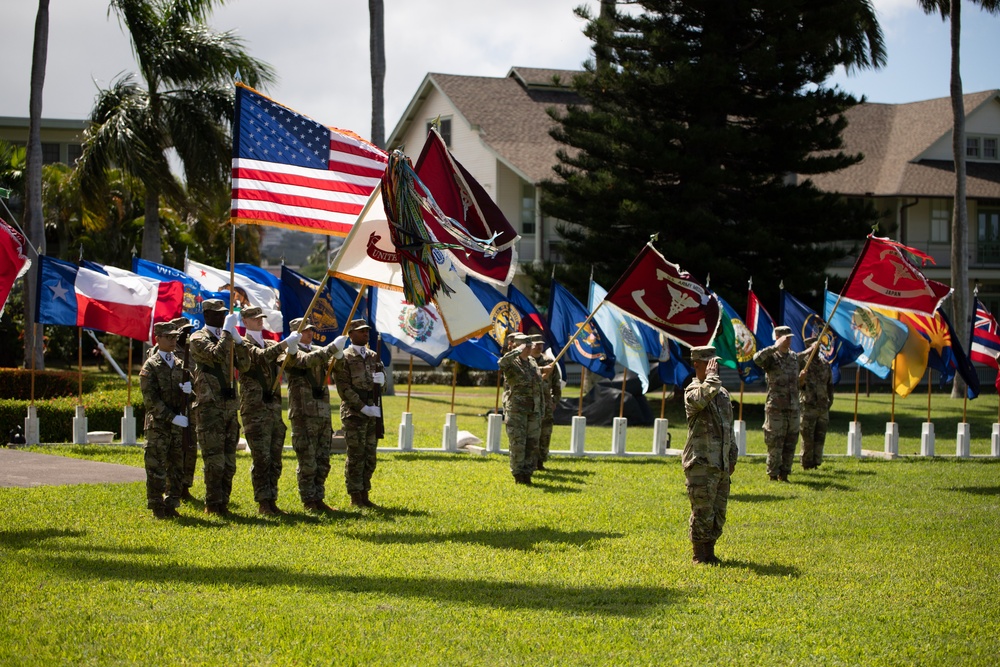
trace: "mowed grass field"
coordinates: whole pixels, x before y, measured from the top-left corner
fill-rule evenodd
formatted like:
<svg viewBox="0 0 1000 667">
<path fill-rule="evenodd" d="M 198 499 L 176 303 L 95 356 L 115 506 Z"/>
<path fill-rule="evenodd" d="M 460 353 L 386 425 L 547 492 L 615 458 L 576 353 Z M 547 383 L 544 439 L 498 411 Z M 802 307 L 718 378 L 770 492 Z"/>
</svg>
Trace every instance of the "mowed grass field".
<svg viewBox="0 0 1000 667">
<path fill-rule="evenodd" d="M 292 513 L 280 518 L 257 517 L 250 487 L 248 454 L 240 452 L 231 519 L 204 516 L 200 503 L 182 506 L 179 521 L 154 521 L 145 506 L 143 484 L 0 489 L 0 664 L 503 665 L 511 664 L 860 665 L 994 665 L 1000 650 L 1000 561 L 1000 461 L 987 458 L 830 459 L 817 471 L 794 470 L 790 485 L 767 481 L 762 456 L 742 458 L 735 473 L 726 532 L 717 547 L 723 567 L 691 565 L 683 474 L 677 458 L 556 458 L 532 487 L 514 486 L 503 457 L 436 453 L 380 454 L 372 495 L 382 510 L 345 509 L 341 454 L 334 457 L 327 500 L 345 510 L 325 518 L 302 513 L 294 483 L 295 456 L 286 452 L 279 504 Z M 419 447 L 438 447 L 451 388 L 415 386 L 411 404 Z M 458 388 L 458 427 L 485 436 L 484 412 L 493 406 L 493 390 Z M 927 402 L 897 401 L 901 454 L 917 453 Z M 59 446 L 36 451 L 142 466 L 141 449 L 124 447 Z M 996 413 L 995 395 L 969 403 L 974 456 L 989 453 L 989 430 Z M 961 416 L 962 402 L 934 396 L 939 454 L 954 454 L 954 425 Z M 889 395 L 861 401 L 866 449 L 881 450 Z M 854 398 L 839 395 L 827 452 L 843 454 Z M 764 451 L 760 429 L 763 395 L 746 395 L 750 453 Z M 390 445 L 407 398 L 386 398 Z M 650 450 L 652 429 L 629 428 L 629 451 Z M 590 428 L 587 449 L 610 449 L 610 429 Z M 678 405 L 667 407 L 675 448 L 685 439 Z M 556 427 L 554 449 L 569 448 L 569 427 Z M 204 497 L 200 478 L 193 492 Z"/>
</svg>

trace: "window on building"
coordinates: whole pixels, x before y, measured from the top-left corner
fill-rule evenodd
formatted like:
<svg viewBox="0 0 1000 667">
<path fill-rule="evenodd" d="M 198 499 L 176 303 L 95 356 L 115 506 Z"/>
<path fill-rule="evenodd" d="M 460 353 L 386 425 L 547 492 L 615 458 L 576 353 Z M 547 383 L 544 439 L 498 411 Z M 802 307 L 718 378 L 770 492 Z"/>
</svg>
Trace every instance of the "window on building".
<svg viewBox="0 0 1000 667">
<path fill-rule="evenodd" d="M 981 140 L 980 137 L 974 136 L 966 136 L 966 157 L 971 158 L 979 158 L 981 154 L 980 149 L 980 144 Z"/>
<path fill-rule="evenodd" d="M 522 183 L 521 216 L 521 233 L 526 235 L 531 234 L 535 234 L 536 230 L 535 211 L 535 188 L 533 184 L 526 183 Z"/>
<path fill-rule="evenodd" d="M 982 146 L 983 150 L 983 159 L 990 160 L 998 160 L 998 143 L 1000 143 L 996 137 L 984 137 Z"/>
<path fill-rule="evenodd" d="M 447 147 L 451 147 L 451 118 L 440 118 L 439 123 L 439 132 Z M 426 123 L 427 132 L 429 133 L 435 121 L 431 120 Z"/>
<path fill-rule="evenodd" d="M 68 162 L 70 166 L 74 166 L 82 154 L 82 146 L 78 144 L 69 144 L 67 148 L 68 148 Z"/>
<path fill-rule="evenodd" d="M 42 142 L 42 156 L 43 164 L 50 164 L 60 162 L 60 145 L 57 143 L 46 143 Z"/>
<path fill-rule="evenodd" d="M 979 207 L 977 218 L 977 230 L 978 234 L 977 245 L 977 262 L 991 264 L 1000 263 L 1000 208 Z"/>
<path fill-rule="evenodd" d="M 952 210 L 951 204 L 948 200 L 940 199 L 938 200 L 933 200 L 931 204 L 930 221 L 930 241 L 933 243 L 950 243 L 950 234 Z"/>
</svg>

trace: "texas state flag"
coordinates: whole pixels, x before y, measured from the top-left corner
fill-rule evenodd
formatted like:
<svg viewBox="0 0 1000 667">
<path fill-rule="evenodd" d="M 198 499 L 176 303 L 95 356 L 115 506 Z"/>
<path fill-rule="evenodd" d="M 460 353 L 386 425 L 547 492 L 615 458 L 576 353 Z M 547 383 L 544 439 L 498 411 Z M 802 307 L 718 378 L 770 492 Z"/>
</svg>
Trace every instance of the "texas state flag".
<svg viewBox="0 0 1000 667">
<path fill-rule="evenodd" d="M 113 276 L 42 255 L 39 260 L 36 320 L 42 324 L 78 326 L 145 341 L 150 339 L 153 316 L 159 294 L 158 283 L 138 277 Z"/>
</svg>

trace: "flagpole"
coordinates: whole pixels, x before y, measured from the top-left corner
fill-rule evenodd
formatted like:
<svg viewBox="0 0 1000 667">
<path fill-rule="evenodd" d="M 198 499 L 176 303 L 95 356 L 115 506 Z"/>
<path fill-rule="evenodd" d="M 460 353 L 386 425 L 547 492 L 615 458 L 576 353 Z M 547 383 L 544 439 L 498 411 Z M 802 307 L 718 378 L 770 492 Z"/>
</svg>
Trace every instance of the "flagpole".
<svg viewBox="0 0 1000 667">
<path fill-rule="evenodd" d="M 229 253 L 230 277 L 229 285 L 230 291 L 230 296 L 229 313 L 232 314 L 235 308 L 235 299 L 236 295 L 235 286 L 235 234 L 236 228 L 235 223 L 231 223 L 231 237 Z M 235 365 L 234 361 L 235 353 L 235 345 L 230 347 L 229 360 L 229 388 L 235 389 Z"/>
<path fill-rule="evenodd" d="M 342 335 L 346 335 L 347 329 L 360 303 L 362 297 L 368 286 L 366 284 L 362 284 L 359 290 L 342 330 Z M 330 377 L 334 366 L 335 358 L 331 358 L 326 374 L 326 383 L 329 383 Z M 412 357 L 411 359 L 411 369 L 412 367 Z M 330 275 L 329 270 L 327 275 Z"/>
<path fill-rule="evenodd" d="M 627 371 L 623 370 L 623 376 L 621 392 L 620 407 L 619 414 L 619 418 L 623 417 L 624 404 L 625 398 L 626 383 L 627 375 Z"/>
<path fill-rule="evenodd" d="M 853 421 L 856 422 L 858 421 L 858 411 L 859 389 L 861 366 L 856 364 L 855 383 L 854 415 Z"/>
<path fill-rule="evenodd" d="M 571 336 L 566 344 L 552 362 L 558 362 L 559 360 L 565 353 L 573 342 L 580 334 L 584 329 L 588 323 L 590 323 L 598 311 L 607 302 L 603 299 L 594 310 L 588 316 L 573 335 Z"/>
<path fill-rule="evenodd" d="M 581 365 L 582 370 L 581 374 L 580 387 L 579 401 L 578 406 L 578 417 L 582 415 L 582 408 L 587 367 Z"/>
<path fill-rule="evenodd" d="M 30 406 L 34 407 L 35 403 L 35 388 L 36 366 L 36 356 L 34 347 L 38 339 L 38 322 L 32 324 L 32 352 L 31 359 L 32 359 L 31 368 Z"/>
<path fill-rule="evenodd" d="M 410 403 L 412 384 L 413 358 L 413 356 L 411 353 L 409 356 L 408 385 L 407 388 L 407 395 L 406 412 L 410 412 Z"/>
<path fill-rule="evenodd" d="M 743 420 L 742 415 L 743 410 L 744 394 L 744 381 L 741 375 L 740 380 L 740 396 L 739 413 L 738 420 L 741 421 Z"/>
<path fill-rule="evenodd" d="M 78 404 L 82 406 L 82 386 L 83 382 L 82 377 L 82 335 L 83 327 L 79 325 L 78 330 Z"/>
<path fill-rule="evenodd" d="M 128 338 L 129 345 L 128 352 L 128 365 L 127 388 L 127 405 L 131 407 L 131 390 L 132 386 L 131 379 L 132 375 L 133 353 L 132 339 Z"/>
<path fill-rule="evenodd" d="M 663 419 L 665 414 L 666 390 L 666 383 L 662 384 L 661 408 L 660 415 L 660 419 Z"/>
<path fill-rule="evenodd" d="M 890 422 L 894 422 L 894 414 L 896 391 L 895 392 L 896 376 L 896 360 L 894 359 L 892 363 L 891 370 L 891 387 L 890 387 L 892 395 L 891 408 L 891 415 Z"/>
<path fill-rule="evenodd" d="M 455 401 L 455 395 L 457 380 L 457 373 L 458 363 L 452 360 L 453 369 L 452 380 L 451 407 L 451 412 L 454 413 Z"/>
<path fill-rule="evenodd" d="M 301 334 L 304 329 L 308 324 L 308 319 L 312 310 L 320 297 L 330 276 L 328 271 L 324 276 L 316 290 L 313 297 L 301 319 L 295 333 Z M 280 383 L 281 377 L 289 362 L 290 356 L 286 354 L 283 360 L 278 373 L 277 373 L 271 388 L 272 395 L 276 391 Z"/>
<path fill-rule="evenodd" d="M 927 423 L 931 423 L 931 400 L 932 392 L 931 379 L 930 374 L 928 368 L 927 375 L 928 392 L 927 397 Z"/>
</svg>

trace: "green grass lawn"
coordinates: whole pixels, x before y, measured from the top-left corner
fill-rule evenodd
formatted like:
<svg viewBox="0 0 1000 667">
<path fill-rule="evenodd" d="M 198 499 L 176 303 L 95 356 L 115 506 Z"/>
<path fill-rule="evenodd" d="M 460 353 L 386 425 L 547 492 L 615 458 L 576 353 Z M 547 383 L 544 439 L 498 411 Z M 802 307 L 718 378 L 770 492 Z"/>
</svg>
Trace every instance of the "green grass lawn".
<svg viewBox="0 0 1000 667">
<path fill-rule="evenodd" d="M 716 549 L 727 564 L 720 568 L 691 565 L 683 475 L 677 458 L 557 458 L 532 487 L 515 486 L 503 457 L 421 453 L 380 455 L 371 497 L 386 510 L 347 510 L 322 519 L 301 513 L 294 484 L 294 455 L 285 455 L 279 505 L 293 512 L 282 518 L 258 518 L 251 495 L 248 454 L 239 454 L 232 519 L 204 516 L 200 504 L 182 506 L 180 521 L 154 521 L 145 506 L 143 484 L 0 489 L 0 664 L 311 664 L 450 665 L 480 664 L 993 665 L 1000 650 L 1000 561 L 1000 459 L 909 458 L 893 461 L 833 457 L 818 471 L 794 471 L 791 485 L 767 481 L 762 457 L 747 457 L 737 467 L 726 530 Z M 421 387 L 440 395 L 412 399 L 418 447 L 439 447 L 442 418 L 450 406 L 450 389 Z M 459 429 L 485 432 L 483 412 L 493 405 L 492 390 L 458 389 Z M 37 451 L 142 466 L 141 451 L 133 447 L 64 446 Z M 995 416 L 995 396 L 969 404 L 976 454 L 988 451 L 989 424 Z M 344 508 L 343 456 L 335 456 L 327 501 Z M 865 410 L 874 440 L 865 448 L 881 449 L 881 404 L 875 396 Z M 897 407 L 904 452 L 919 450 L 919 408 L 906 418 L 916 420 L 916 444 Z M 386 400 L 391 444 L 406 393 Z M 629 429 L 630 450 L 648 450 L 651 429 Z M 751 451 L 763 451 L 758 420 L 747 414 Z M 846 450 L 847 399 L 837 403 L 845 413 L 844 436 L 832 434 L 835 454 Z M 681 415 L 669 411 L 675 447 L 683 440 Z M 944 420 L 962 406 L 935 396 Z M 597 447 L 603 431 L 610 448 L 610 429 L 591 429 L 587 441 Z M 555 448 L 568 448 L 568 427 L 557 427 Z M 194 495 L 205 494 L 199 478 Z"/>
</svg>

